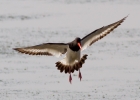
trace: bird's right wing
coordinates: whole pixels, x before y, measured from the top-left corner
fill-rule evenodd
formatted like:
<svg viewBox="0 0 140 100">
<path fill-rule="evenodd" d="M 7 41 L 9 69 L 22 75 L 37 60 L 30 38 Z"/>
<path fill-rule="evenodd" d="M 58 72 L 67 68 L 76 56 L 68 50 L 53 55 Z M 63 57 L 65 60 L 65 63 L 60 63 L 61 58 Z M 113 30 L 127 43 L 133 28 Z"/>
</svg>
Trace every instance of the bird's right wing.
<svg viewBox="0 0 140 100">
<path fill-rule="evenodd" d="M 14 48 L 14 50 L 19 51 L 19 52 L 31 55 L 44 55 L 55 56 L 59 57 L 61 54 L 65 54 L 67 51 L 67 46 L 69 45 L 62 43 L 46 43 L 42 44 L 34 46 L 19 48 Z"/>
</svg>

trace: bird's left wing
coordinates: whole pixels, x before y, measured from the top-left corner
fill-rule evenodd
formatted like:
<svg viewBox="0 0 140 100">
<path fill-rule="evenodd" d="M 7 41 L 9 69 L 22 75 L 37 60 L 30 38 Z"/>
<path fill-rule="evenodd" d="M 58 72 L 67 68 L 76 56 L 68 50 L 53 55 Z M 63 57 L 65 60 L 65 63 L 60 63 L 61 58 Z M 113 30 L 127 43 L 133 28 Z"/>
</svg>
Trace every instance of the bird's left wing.
<svg viewBox="0 0 140 100">
<path fill-rule="evenodd" d="M 81 42 L 82 48 L 82 50 L 86 49 L 87 47 L 92 45 L 92 44 L 100 39 L 101 39 L 112 31 L 120 25 L 127 17 L 127 16 L 122 19 L 116 22 L 106 26 L 104 26 L 92 32 L 86 36 L 82 38 Z"/>
<path fill-rule="evenodd" d="M 65 54 L 67 51 L 67 46 L 69 45 L 62 43 L 46 43 L 42 44 L 34 46 L 19 48 L 14 48 L 14 50 L 19 51 L 19 52 L 31 55 L 44 55 L 55 56 L 59 57 L 61 54 Z"/>
</svg>

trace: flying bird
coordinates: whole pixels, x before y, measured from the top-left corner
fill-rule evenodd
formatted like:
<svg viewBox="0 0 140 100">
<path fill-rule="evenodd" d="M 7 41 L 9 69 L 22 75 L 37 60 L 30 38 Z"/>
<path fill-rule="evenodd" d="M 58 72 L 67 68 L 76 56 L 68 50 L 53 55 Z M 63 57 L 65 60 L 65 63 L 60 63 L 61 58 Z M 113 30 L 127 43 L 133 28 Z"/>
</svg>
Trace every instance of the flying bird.
<svg viewBox="0 0 140 100">
<path fill-rule="evenodd" d="M 85 62 L 85 59 L 86 61 L 88 55 L 86 54 L 81 57 L 81 51 L 85 50 L 86 48 L 90 46 L 97 41 L 103 38 L 104 37 L 116 28 L 127 18 L 127 16 L 122 19 L 116 22 L 109 25 L 104 26 L 90 33 L 84 37 L 82 38 L 78 38 L 80 37 L 75 38 L 72 42 L 66 43 L 45 43 L 38 45 L 26 47 L 20 48 L 14 48 L 14 50 L 18 51 L 25 54 L 34 55 L 41 55 L 56 56 L 58 57 L 62 55 L 62 54 L 66 54 L 66 56 L 61 60 L 57 62 L 56 61 L 56 66 L 58 70 L 60 70 L 61 73 L 64 72 L 69 74 L 69 80 L 70 84 L 72 82 L 72 78 L 71 73 L 73 73 L 75 70 L 80 72 L 78 76 L 80 79 L 81 82 L 82 76 L 80 69 Z"/>
</svg>

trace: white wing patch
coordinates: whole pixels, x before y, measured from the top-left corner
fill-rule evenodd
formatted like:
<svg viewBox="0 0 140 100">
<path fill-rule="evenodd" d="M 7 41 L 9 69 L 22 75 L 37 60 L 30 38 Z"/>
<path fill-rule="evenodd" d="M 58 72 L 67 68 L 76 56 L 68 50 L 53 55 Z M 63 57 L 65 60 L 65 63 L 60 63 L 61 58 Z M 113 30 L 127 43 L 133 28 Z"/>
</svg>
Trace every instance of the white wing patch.
<svg viewBox="0 0 140 100">
<path fill-rule="evenodd" d="M 82 48 L 82 50 L 86 49 L 87 47 L 91 45 L 95 42 L 104 37 L 116 28 L 126 19 L 126 17 L 112 24 L 105 26 L 94 31 L 89 34 L 83 38 L 81 42 Z"/>
<path fill-rule="evenodd" d="M 17 48 L 13 49 L 16 50 L 22 53 L 28 54 L 31 55 L 46 55 L 59 57 L 61 54 L 65 54 L 67 50 L 67 46 L 68 48 L 67 44 L 57 43 L 53 43 L 49 44 L 51 43 L 45 43 L 47 44 L 43 44 L 29 47 L 21 48 Z"/>
</svg>

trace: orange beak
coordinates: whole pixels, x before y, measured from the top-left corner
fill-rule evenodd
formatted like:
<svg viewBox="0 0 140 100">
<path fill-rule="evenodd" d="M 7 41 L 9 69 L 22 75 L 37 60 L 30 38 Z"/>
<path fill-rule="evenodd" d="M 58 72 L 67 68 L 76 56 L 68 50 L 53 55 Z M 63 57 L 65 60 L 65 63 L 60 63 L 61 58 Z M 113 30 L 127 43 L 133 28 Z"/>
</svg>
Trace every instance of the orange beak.
<svg viewBox="0 0 140 100">
<path fill-rule="evenodd" d="M 80 43 L 78 43 L 78 45 L 80 48 L 81 49 L 82 48 Z"/>
</svg>

